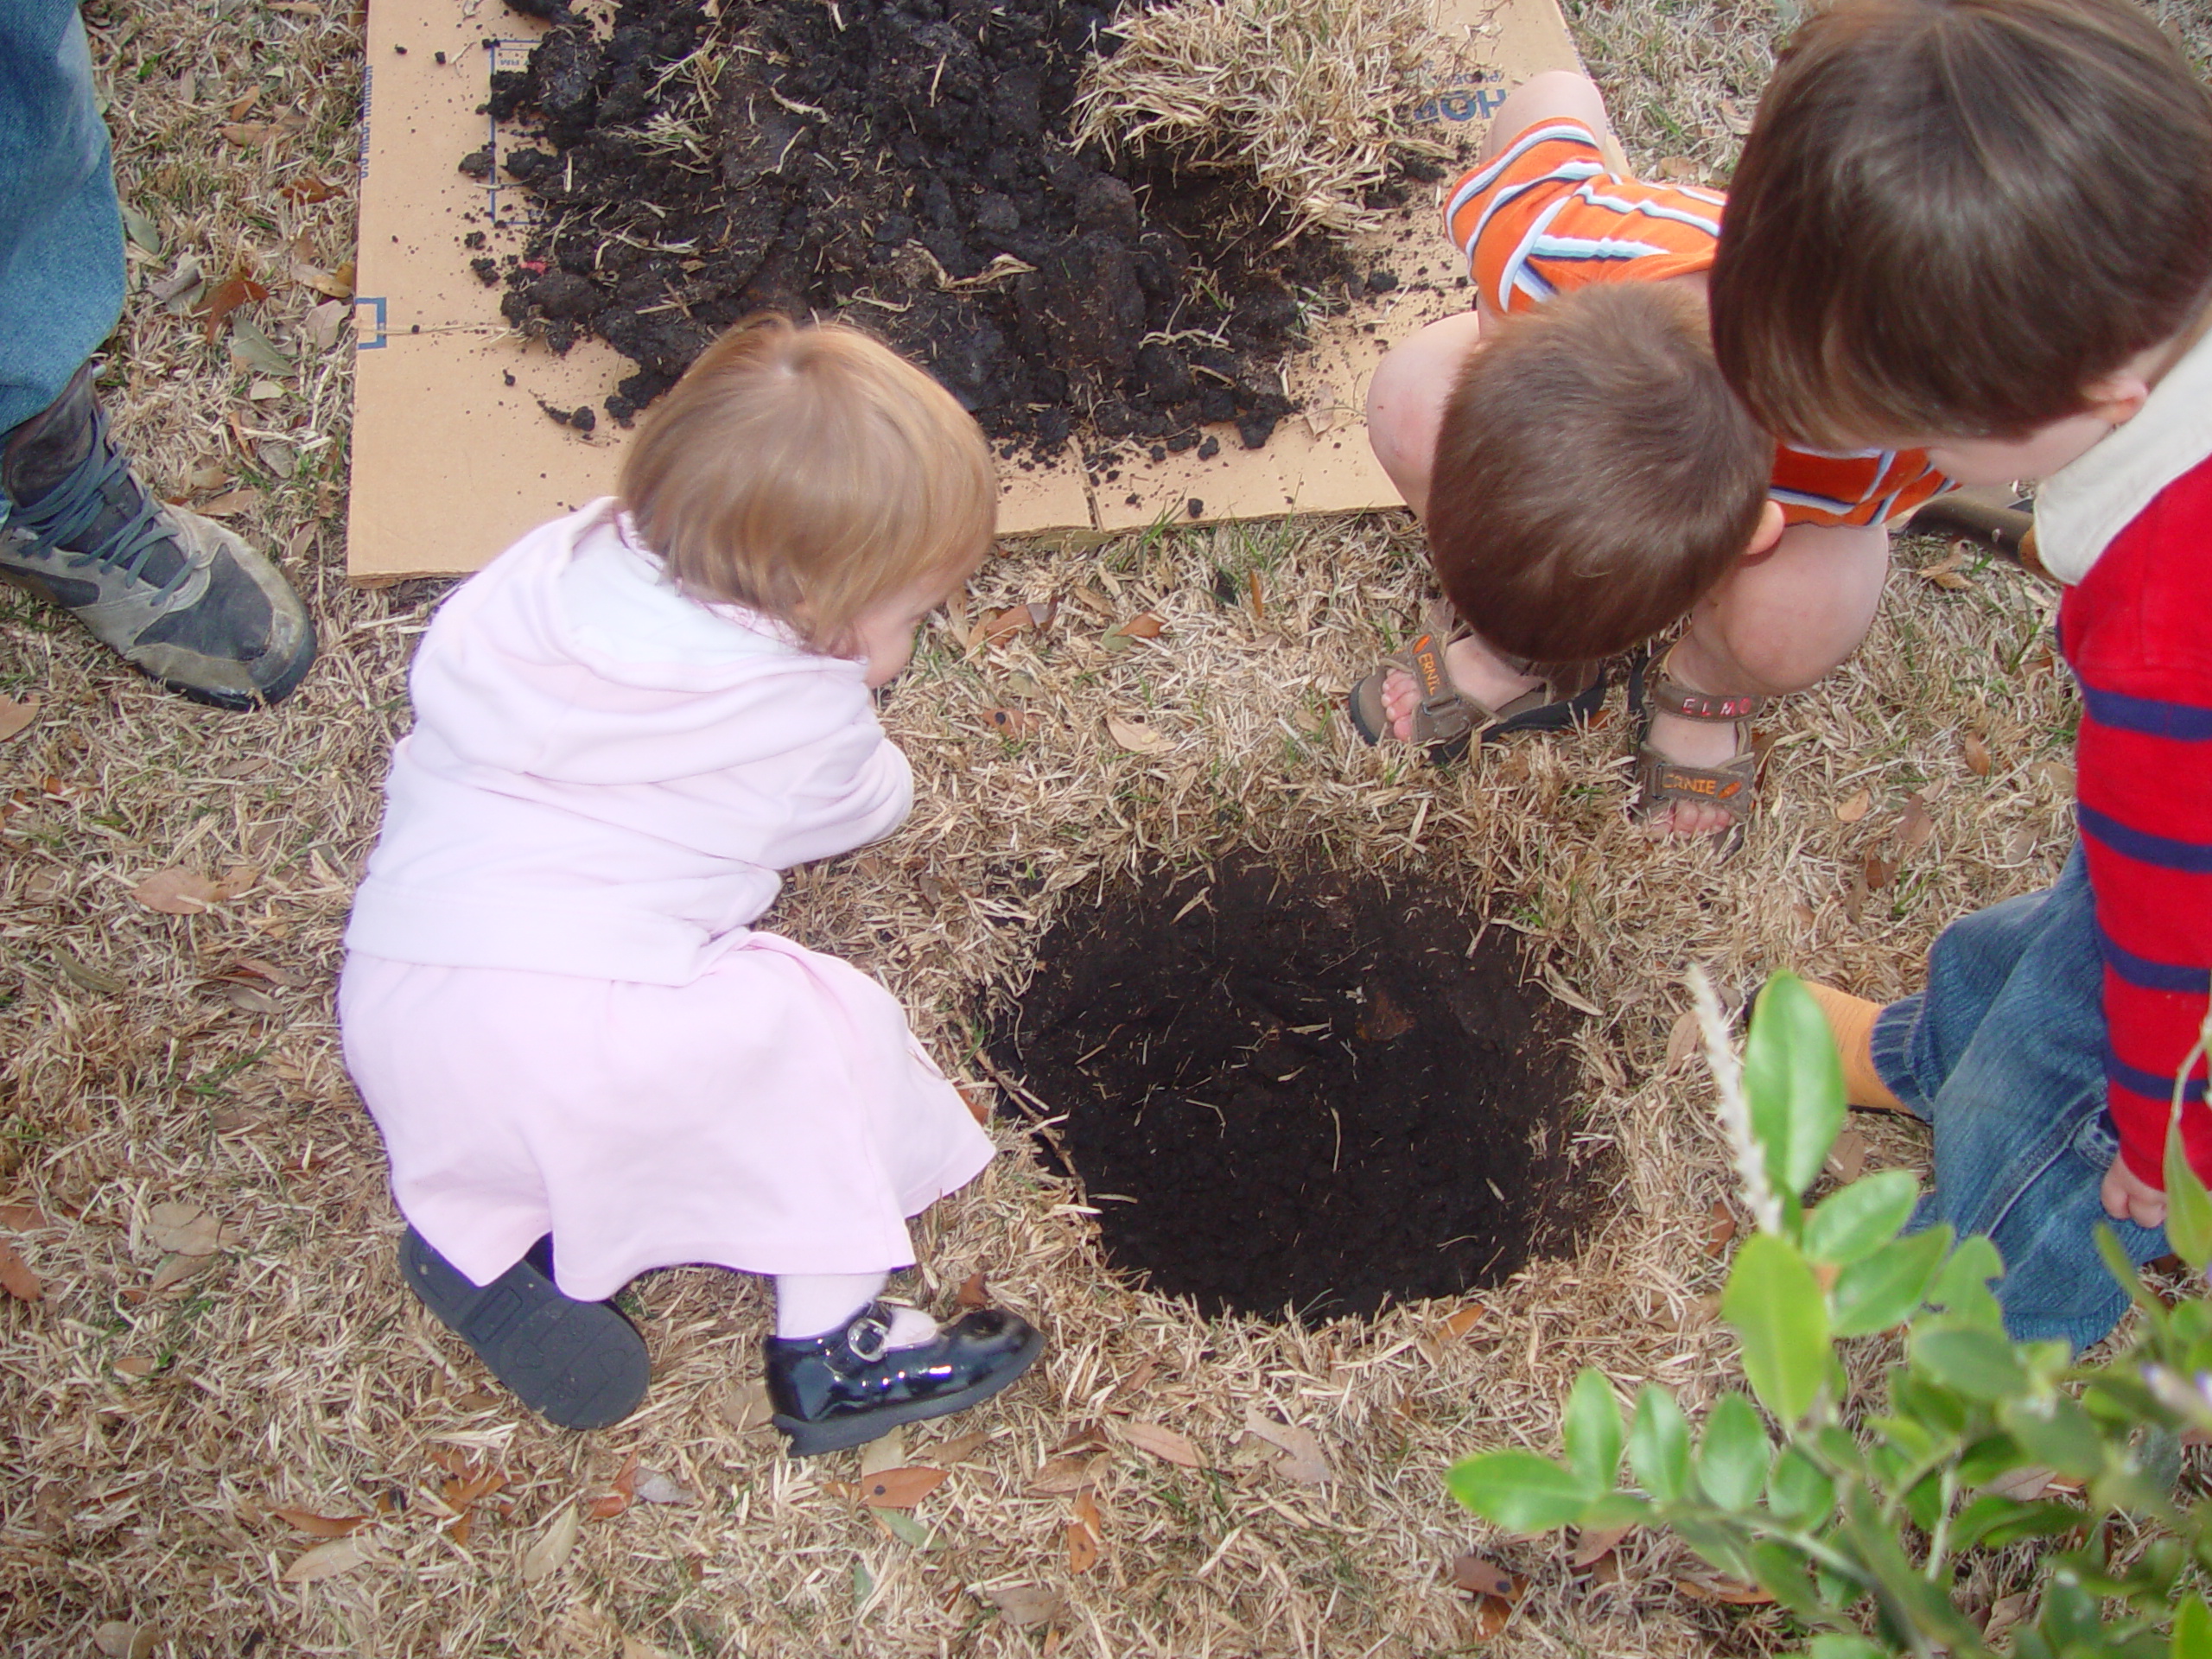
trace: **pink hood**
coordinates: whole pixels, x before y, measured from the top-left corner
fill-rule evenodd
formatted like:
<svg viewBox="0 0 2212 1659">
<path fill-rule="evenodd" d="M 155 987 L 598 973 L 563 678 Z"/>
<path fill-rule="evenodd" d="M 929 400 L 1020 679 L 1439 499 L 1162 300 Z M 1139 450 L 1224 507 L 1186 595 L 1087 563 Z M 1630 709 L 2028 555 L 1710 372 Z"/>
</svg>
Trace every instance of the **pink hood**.
<svg viewBox="0 0 2212 1659">
<path fill-rule="evenodd" d="M 775 900 L 781 869 L 862 845 L 896 827 L 912 806 L 910 769 L 876 721 L 861 663 L 806 652 L 778 624 L 737 607 L 701 606 L 663 582 L 657 563 L 627 547 L 608 499 L 529 534 L 455 592 L 427 632 L 410 677 L 416 724 L 394 751 L 384 827 L 346 931 L 348 948 L 398 961 L 449 966 L 518 968 L 664 984 L 684 984 Z"/>
</svg>

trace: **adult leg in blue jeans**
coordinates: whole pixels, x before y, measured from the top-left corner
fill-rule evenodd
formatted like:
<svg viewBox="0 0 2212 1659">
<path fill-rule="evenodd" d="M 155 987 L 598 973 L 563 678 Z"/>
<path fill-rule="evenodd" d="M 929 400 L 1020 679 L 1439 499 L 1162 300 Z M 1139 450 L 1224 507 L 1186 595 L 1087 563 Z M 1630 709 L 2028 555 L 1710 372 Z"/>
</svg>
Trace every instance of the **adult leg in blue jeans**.
<svg viewBox="0 0 2212 1659">
<path fill-rule="evenodd" d="M 275 701 L 295 688 L 315 656 L 315 633 L 303 604 L 270 563 L 221 525 L 149 497 L 116 446 L 94 397 L 92 355 L 118 321 L 124 292 L 123 238 L 109 141 L 94 105 L 88 44 L 76 0 L 9 0 L 0 7 L 0 575 L 73 613 L 99 639 L 151 677 L 202 702 L 238 709 Z"/>
<path fill-rule="evenodd" d="M 1930 952 L 1927 989 L 1885 1007 L 1873 1025 L 1871 1058 L 1882 1081 L 1935 1131 L 1934 1186 L 1912 1219 L 1916 1230 L 1947 1221 L 1961 1235 L 1986 1233 L 1999 1249 L 2006 1271 L 1996 1287 L 2009 1332 L 2018 1340 L 2063 1338 L 2081 1349 L 2103 1338 L 2118 1320 L 2129 1300 L 2095 1251 L 2094 1228 L 2110 1224 L 2131 1261 L 2141 1264 L 2167 1252 L 2164 1232 L 2107 1217 L 2099 1190 L 2119 1147 L 2106 1102 L 2102 972 L 2085 861 L 2078 842 L 2053 888 L 2007 900 L 1947 927 Z"/>
</svg>

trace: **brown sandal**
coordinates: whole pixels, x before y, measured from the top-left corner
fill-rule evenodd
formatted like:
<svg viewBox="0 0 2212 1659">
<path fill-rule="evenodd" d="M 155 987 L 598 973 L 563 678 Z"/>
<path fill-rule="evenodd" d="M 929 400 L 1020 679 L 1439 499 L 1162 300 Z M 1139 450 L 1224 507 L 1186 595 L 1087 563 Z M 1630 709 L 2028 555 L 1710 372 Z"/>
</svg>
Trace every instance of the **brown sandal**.
<svg viewBox="0 0 2212 1659">
<path fill-rule="evenodd" d="M 1766 698 L 1754 693 L 1711 694 L 1699 691 L 1673 679 L 1667 671 L 1672 646 L 1649 667 L 1648 680 L 1641 670 L 1630 698 L 1641 709 L 1637 753 L 1635 814 L 1640 819 L 1649 819 L 1660 808 L 1677 803 L 1719 805 L 1732 813 L 1731 830 L 1745 824 L 1756 806 L 1760 756 L 1750 736 L 1750 722 L 1764 708 Z M 1738 753 L 1716 767 L 1698 767 L 1675 761 L 1654 750 L 1648 738 L 1653 714 L 1662 712 L 1695 721 L 1729 723 L 1737 728 Z"/>
<path fill-rule="evenodd" d="M 1411 676 L 1422 693 L 1406 741 L 1427 746 L 1430 760 L 1440 764 L 1458 759 L 1476 741 L 1492 742 L 1516 731 L 1561 729 L 1594 714 L 1603 702 L 1607 684 L 1602 663 L 1538 664 L 1507 659 L 1518 671 L 1540 676 L 1540 683 L 1495 709 L 1459 691 L 1450 682 L 1443 654 L 1449 640 L 1448 617 L 1432 613 L 1429 626 L 1402 652 L 1390 657 L 1352 689 L 1346 702 L 1355 730 L 1371 747 L 1391 734 L 1382 693 L 1388 673 L 1393 667 Z"/>
</svg>

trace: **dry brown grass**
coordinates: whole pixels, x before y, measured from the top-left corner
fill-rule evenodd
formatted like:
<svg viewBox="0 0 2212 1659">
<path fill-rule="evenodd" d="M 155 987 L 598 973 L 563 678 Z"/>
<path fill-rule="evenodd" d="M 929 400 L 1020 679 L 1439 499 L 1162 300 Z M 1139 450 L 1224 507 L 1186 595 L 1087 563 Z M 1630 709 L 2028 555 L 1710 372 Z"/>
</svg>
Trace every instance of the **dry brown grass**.
<svg viewBox="0 0 2212 1659">
<path fill-rule="evenodd" d="M 1489 1647 L 1510 1654 L 1761 1651 L 1787 1641 L 1771 1615 L 1700 1605 L 1674 1590 L 1675 1545 L 1632 1538 L 1611 1584 L 1570 1572 L 1560 1543 L 1499 1541 L 1444 1498 L 1439 1472 L 1478 1445 L 1551 1446 L 1574 1370 L 1595 1363 L 1624 1392 L 1657 1379 L 1699 1410 L 1733 1375 L 1710 1304 L 1725 1267 L 1705 1246 L 1729 1182 L 1701 1076 L 1666 1056 L 1693 961 L 1738 995 L 1786 964 L 1882 997 L 1912 984 L 1934 931 L 1956 912 L 2048 880 L 2066 844 L 2072 696 L 2044 649 L 2050 595 L 2003 568 L 1955 592 L 1900 574 L 1865 652 L 1827 684 L 1776 711 L 1771 808 L 1738 853 L 1649 843 L 1623 818 L 1624 718 L 1440 771 L 1357 743 L 1334 711 L 1344 687 L 1402 635 L 1425 594 L 1420 547 L 1398 517 L 1145 533 L 1086 552 L 1009 548 L 929 638 L 887 716 L 917 766 L 921 806 L 887 843 L 796 874 L 775 925 L 883 975 L 950 1066 L 966 1067 L 976 998 L 1017 987 L 1038 931 L 1116 873 L 1242 844 L 1337 854 L 1451 881 L 1547 956 L 1558 984 L 1599 1012 L 1582 1030 L 1586 1108 L 1572 1135 L 1618 1180 L 1585 1253 L 1517 1275 L 1463 1337 L 1429 1304 L 1308 1332 L 1192 1314 L 1103 1270 L 1077 1191 L 1041 1172 L 1010 1126 L 989 1173 L 928 1217 L 913 1295 L 940 1299 L 976 1268 L 1051 1334 L 1046 1361 L 1001 1405 L 912 1433 L 912 1460 L 974 1429 L 988 1434 L 918 1508 L 919 1549 L 838 1491 L 856 1456 L 790 1465 L 766 1432 L 734 1427 L 766 1311 L 758 1284 L 706 1268 L 650 1274 L 632 1293 L 658 1367 L 648 1408 L 613 1431 L 563 1435 L 516 1410 L 399 1286 L 379 1147 L 339 1066 L 328 995 L 352 881 L 375 831 L 385 754 L 405 719 L 404 669 L 435 589 L 348 590 L 336 526 L 346 413 L 342 350 L 261 401 L 193 322 L 137 300 L 113 355 L 113 397 L 151 476 L 175 493 L 211 467 L 264 492 L 246 522 L 290 558 L 324 627 L 325 658 L 291 704 L 244 718 L 157 695 L 63 622 L 0 601 L 0 694 L 44 699 L 38 723 L 0 748 L 0 794 L 18 804 L 0 836 L 0 1230 L 47 1285 L 36 1305 L 0 1297 L 0 1646 L 23 1655 L 82 1655 L 145 1629 L 145 1654 L 458 1654 L 1416 1656 L 1482 1646 L 1447 1563 L 1473 1547 L 1529 1575 L 1529 1597 Z M 128 195 L 161 226 L 163 255 L 279 270 L 300 233 L 327 267 L 346 257 L 346 202 L 295 208 L 271 187 L 302 169 L 334 176 L 352 138 L 358 45 L 342 10 L 144 0 L 99 31 Z M 634 1453 L 694 1497 L 590 1522 L 557 1570 L 526 1581 L 525 1552 Z M 1029 1489 L 1052 1449 L 1103 1423 L 1101 1561 L 1076 1575 L 1065 1554 L 1071 1499 Z M 128 897 L 143 875 L 170 867 L 257 872 L 239 898 L 194 918 L 155 914 Z M 276 1516 L 279 1509 L 370 1516 L 359 1565 L 304 1586 L 283 1577 L 315 1541 Z M 1337 1471 L 1325 1489 L 1292 1485 L 1243 1432 L 1255 1407 L 1312 1429 Z M 967 626 L 988 608 L 1057 594 L 1065 602 L 1051 632 L 971 645 Z M 458 1540 L 438 1495 L 458 1459 L 505 1476 Z M 1128 1419 L 1171 1423 L 1198 1445 L 1206 1471 L 1162 1464 L 1113 1433 Z M 306 124 L 265 150 L 216 136 L 246 93 Z M 1881 891 L 1851 900 L 1868 853 L 1894 855 L 1910 793 L 1935 824 Z M 1065 1597 L 1049 1624 L 1016 1629 L 990 1592 L 1027 1584 Z M 1863 1124 L 1873 1164 L 1922 1159 L 1918 1133 L 1886 1120 Z M 1166 620 L 1160 641 L 1109 652 L 1106 626 L 1146 608 Z M 1107 736 L 1106 715 L 1143 715 L 1166 743 L 1140 755 Z M 235 1230 L 196 1262 L 169 1203 Z M 1020 742 L 986 729 L 986 710 L 1013 706 L 1043 716 Z M 278 339 L 315 296 L 284 289 L 260 310 Z M 2010 1557 L 1977 1568 L 1986 1591 L 2020 1565 Z"/>
<path fill-rule="evenodd" d="M 1085 69 L 1077 106 L 1078 137 L 1103 143 L 1109 153 L 1162 156 L 1187 169 L 1249 176 L 1279 207 L 1288 234 L 1315 226 L 1346 235 L 1377 227 L 1384 217 L 1364 206 L 1368 194 L 1385 183 L 1392 156 L 1448 154 L 1414 133 L 1408 119 L 1424 81 L 1448 49 L 1433 30 L 1433 0 L 1178 0 L 1126 15 L 1115 25 L 1123 44 Z"/>
</svg>

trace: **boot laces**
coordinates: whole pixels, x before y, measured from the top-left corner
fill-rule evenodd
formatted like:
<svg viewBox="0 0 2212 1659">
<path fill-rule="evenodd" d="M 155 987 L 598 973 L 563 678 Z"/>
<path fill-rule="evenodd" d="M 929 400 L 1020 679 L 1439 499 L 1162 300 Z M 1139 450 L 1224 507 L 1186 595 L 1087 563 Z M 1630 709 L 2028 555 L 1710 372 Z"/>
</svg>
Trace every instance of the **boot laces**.
<svg viewBox="0 0 2212 1659">
<path fill-rule="evenodd" d="M 116 571 L 131 582 L 143 582 L 143 569 L 156 550 L 174 533 L 161 523 L 160 511 L 151 497 L 130 476 L 129 463 L 111 441 L 105 411 L 94 410 L 92 446 L 83 461 L 33 505 L 14 505 L 8 523 L 29 533 L 37 551 L 60 554 L 67 569 L 79 569 L 96 564 Z M 128 518 L 94 548 L 80 550 L 67 545 L 88 534 L 110 504 L 107 491 L 118 481 L 138 502 Z M 180 547 L 177 569 L 153 594 L 156 605 L 174 595 L 191 575 L 193 566 Z"/>
</svg>

